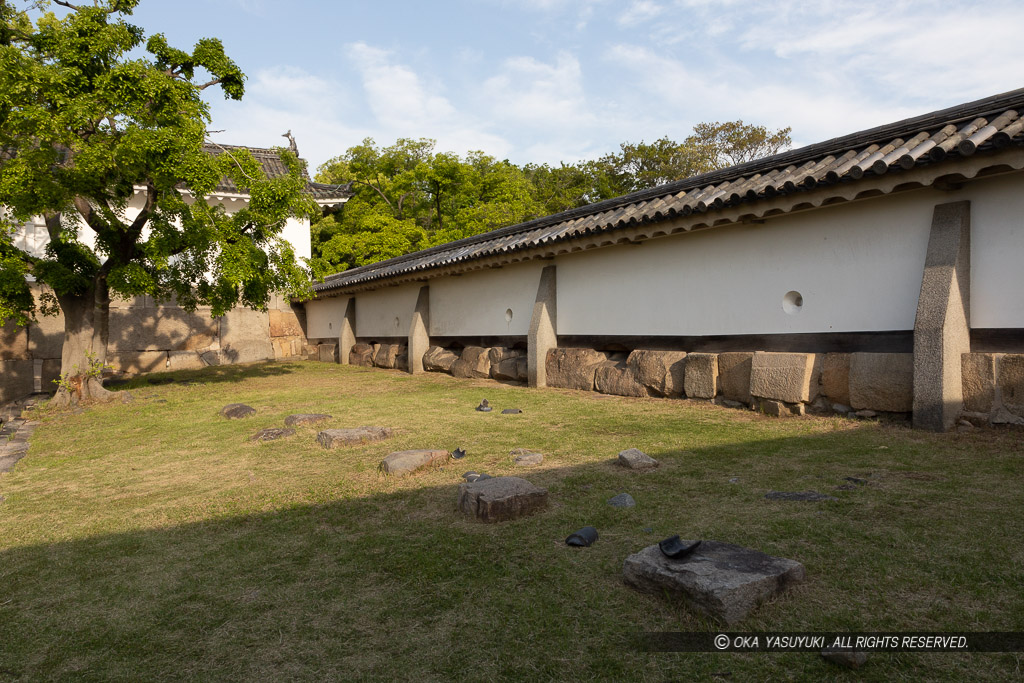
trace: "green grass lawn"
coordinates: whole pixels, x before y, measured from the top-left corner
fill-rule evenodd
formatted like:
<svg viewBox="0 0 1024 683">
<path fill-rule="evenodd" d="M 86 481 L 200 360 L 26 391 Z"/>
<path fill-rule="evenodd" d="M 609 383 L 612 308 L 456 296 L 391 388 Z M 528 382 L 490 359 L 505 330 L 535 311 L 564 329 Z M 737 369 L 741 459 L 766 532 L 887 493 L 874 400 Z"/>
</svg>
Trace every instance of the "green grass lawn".
<svg viewBox="0 0 1024 683">
<path fill-rule="evenodd" d="M 640 594 L 622 583 L 624 557 L 671 534 L 737 543 L 804 563 L 807 581 L 766 605 L 735 630 L 833 631 L 1024 631 L 1024 450 L 1020 432 L 994 431 L 939 435 L 837 418 L 776 419 L 691 401 L 623 398 L 315 363 L 225 367 L 175 375 L 179 383 L 155 386 L 138 379 L 129 389 L 136 400 L 61 413 L 43 411 L 28 454 L 0 486 L 0 680 L 288 679 L 533 680 L 572 679 L 635 680 L 1005 680 L 1022 677 L 1022 654 L 874 654 L 857 673 L 840 669 L 815 654 L 645 653 L 634 647 L 634 634 L 643 631 L 718 630 L 664 597 Z M 524 476 L 551 492 L 551 506 L 538 515 L 496 526 L 462 519 L 454 507 L 461 473 L 471 470 Z M 402 479 L 382 477 L 376 466 L 391 450 L 466 447 L 467 459 Z M 376 425 L 399 429 L 390 441 L 326 451 L 314 441 L 318 428 Z M 295 412 L 330 412 L 334 419 L 282 441 L 258 444 L 247 437 Z M 618 451 L 637 446 L 663 463 L 652 472 L 630 472 L 613 464 Z M 764 500 L 767 490 L 809 490 L 833 494 L 839 502 L 797 503 Z M 515 469 L 507 452 L 516 446 L 537 449 L 547 457 L 539 468 Z M 601 539 L 589 549 L 569 548 L 563 539 L 585 523 L 597 526 Z M 232 401 L 253 405 L 257 415 L 229 422 L 217 412 Z M 605 501 L 623 491 L 637 499 L 635 509 L 610 509 Z M 849 475 L 870 481 L 852 490 L 836 490 Z M 484 397 L 496 407 L 490 414 L 472 410 Z M 500 415 L 506 406 L 524 409 L 521 415 Z"/>
</svg>

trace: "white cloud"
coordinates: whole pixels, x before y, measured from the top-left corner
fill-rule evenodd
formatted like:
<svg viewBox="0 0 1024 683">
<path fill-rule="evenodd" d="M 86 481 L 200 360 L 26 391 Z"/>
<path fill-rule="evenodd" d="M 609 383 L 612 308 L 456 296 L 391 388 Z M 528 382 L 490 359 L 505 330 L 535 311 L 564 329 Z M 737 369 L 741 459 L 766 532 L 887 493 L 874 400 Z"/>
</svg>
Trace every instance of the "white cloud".
<svg viewBox="0 0 1024 683">
<path fill-rule="evenodd" d="M 558 55 L 554 64 L 547 64 L 531 57 L 517 57 L 506 60 L 500 73 L 485 80 L 481 92 L 484 104 L 490 108 L 492 117 L 507 124 L 544 128 L 550 130 L 585 125 L 593 121 L 593 114 L 588 110 L 582 82 L 582 73 L 579 61 L 569 53 L 563 52 Z"/>
<path fill-rule="evenodd" d="M 651 0 L 632 0 L 630 6 L 617 18 L 617 23 L 622 26 L 634 26 L 651 20 L 659 16 L 664 11 L 664 7 Z"/>
</svg>

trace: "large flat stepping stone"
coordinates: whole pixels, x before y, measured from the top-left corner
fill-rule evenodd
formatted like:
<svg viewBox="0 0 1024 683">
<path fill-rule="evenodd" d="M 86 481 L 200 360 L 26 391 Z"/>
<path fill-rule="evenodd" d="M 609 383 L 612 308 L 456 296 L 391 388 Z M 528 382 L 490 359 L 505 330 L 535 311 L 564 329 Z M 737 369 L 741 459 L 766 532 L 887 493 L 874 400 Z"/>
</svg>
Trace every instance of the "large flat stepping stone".
<svg viewBox="0 0 1024 683">
<path fill-rule="evenodd" d="M 393 432 L 392 428 L 368 426 L 362 426 L 354 428 L 332 429 L 320 431 L 317 437 L 317 442 L 323 447 L 329 449 L 344 446 L 349 446 L 383 440 L 390 437 Z"/>
<path fill-rule="evenodd" d="M 317 424 L 333 417 L 327 414 L 294 414 L 286 417 L 285 420 L 285 425 L 289 427 Z"/>
<path fill-rule="evenodd" d="M 405 475 L 420 469 L 433 466 L 435 467 L 445 465 L 451 454 L 445 450 L 418 449 L 394 452 L 385 457 L 380 464 L 380 470 L 389 475 Z"/>
<path fill-rule="evenodd" d="M 543 462 L 544 458 L 543 454 L 523 448 L 516 448 L 509 452 L 514 459 L 514 465 L 521 467 L 526 467 L 539 465 Z"/>
<path fill-rule="evenodd" d="M 629 469 L 639 470 L 657 468 L 660 463 L 643 452 L 635 448 L 632 448 L 622 451 L 618 455 L 618 464 Z"/>
<path fill-rule="evenodd" d="M 250 441 L 259 441 L 261 442 L 277 440 L 291 436 L 296 433 L 294 429 L 286 428 L 266 428 L 259 431 L 250 438 Z"/>
<path fill-rule="evenodd" d="M 660 595 L 666 593 L 680 596 L 691 610 L 710 617 L 730 626 L 738 623 L 751 614 L 759 604 L 805 579 L 805 570 L 802 564 L 792 560 L 772 556 L 737 545 L 715 541 L 705 541 L 691 553 L 681 560 L 674 560 L 665 556 L 656 543 L 625 559 L 622 572 L 626 583 L 642 591 Z M 683 545 L 693 543 L 689 540 L 682 540 Z"/>
<path fill-rule="evenodd" d="M 240 403 L 233 403 L 225 406 L 220 410 L 220 415 L 229 419 L 238 419 L 247 417 L 251 415 L 255 414 L 256 410 L 250 406 Z"/>
<path fill-rule="evenodd" d="M 458 508 L 464 514 L 483 522 L 490 523 L 512 520 L 528 515 L 546 506 L 548 499 L 548 490 L 536 486 L 525 480 L 518 477 L 492 477 L 458 485 Z"/>
</svg>

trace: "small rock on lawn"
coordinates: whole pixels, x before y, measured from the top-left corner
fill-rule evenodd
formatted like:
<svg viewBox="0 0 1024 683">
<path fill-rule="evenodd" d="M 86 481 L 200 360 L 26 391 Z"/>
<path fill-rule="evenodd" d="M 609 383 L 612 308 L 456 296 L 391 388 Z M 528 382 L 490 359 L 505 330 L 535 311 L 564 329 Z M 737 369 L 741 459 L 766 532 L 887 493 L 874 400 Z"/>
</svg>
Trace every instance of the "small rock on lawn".
<svg viewBox="0 0 1024 683">
<path fill-rule="evenodd" d="M 267 428 L 261 430 L 251 437 L 250 438 L 251 441 L 272 441 L 288 437 L 295 434 L 295 430 L 288 428 Z"/>
<path fill-rule="evenodd" d="M 622 451 L 618 455 L 618 463 L 623 466 L 630 469 L 648 469 L 658 467 L 660 463 L 643 452 L 635 448 L 632 448 Z"/>
<path fill-rule="evenodd" d="M 393 432 L 392 428 L 368 426 L 363 426 L 355 428 L 335 429 L 322 430 L 317 437 L 317 442 L 324 448 L 335 448 L 341 446 L 347 446 L 382 440 L 390 437 Z"/>
<path fill-rule="evenodd" d="M 315 424 L 331 418 L 333 416 L 326 414 L 295 414 L 285 417 L 285 425 L 291 427 Z"/>
<path fill-rule="evenodd" d="M 460 484 L 458 490 L 458 508 L 464 514 L 483 522 L 490 523 L 512 520 L 532 513 L 546 506 L 548 498 L 547 490 L 536 486 L 525 480 L 517 477 L 496 477 L 484 479 L 483 475 L 474 482 Z"/>
<path fill-rule="evenodd" d="M 608 500 L 607 505 L 614 507 L 621 508 L 636 507 L 636 500 L 628 493 L 621 493 Z"/>
<path fill-rule="evenodd" d="M 256 413 L 255 409 L 245 404 L 239 403 L 225 405 L 221 410 L 219 414 L 229 419 L 238 419 L 247 417 Z"/>
<path fill-rule="evenodd" d="M 821 656 L 831 662 L 853 669 L 857 669 L 864 665 L 867 661 L 867 653 L 844 648 L 827 648 L 822 650 Z"/>
<path fill-rule="evenodd" d="M 523 412 L 521 409 L 515 408 L 510 408 L 502 410 L 502 414 L 520 414 Z"/>
<path fill-rule="evenodd" d="M 521 467 L 528 466 L 533 466 L 541 464 L 543 462 L 544 456 L 539 453 L 528 452 L 518 455 L 514 458 L 514 464 Z"/>
</svg>

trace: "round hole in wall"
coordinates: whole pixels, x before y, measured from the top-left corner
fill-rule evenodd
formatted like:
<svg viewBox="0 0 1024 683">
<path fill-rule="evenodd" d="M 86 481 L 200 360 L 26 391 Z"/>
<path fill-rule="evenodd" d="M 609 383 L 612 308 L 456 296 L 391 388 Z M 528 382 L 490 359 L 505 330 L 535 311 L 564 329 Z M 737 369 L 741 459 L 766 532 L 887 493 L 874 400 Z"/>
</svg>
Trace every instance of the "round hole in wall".
<svg viewBox="0 0 1024 683">
<path fill-rule="evenodd" d="M 400 319 L 399 317 L 395 317 L 394 322 L 395 327 L 398 328 L 400 327 Z"/>
<path fill-rule="evenodd" d="M 513 312 L 511 308 L 510 308 L 506 310 L 505 314 L 505 318 L 507 322 L 511 322 L 513 318 Z"/>
<path fill-rule="evenodd" d="M 782 305 L 784 311 L 788 314 L 795 314 L 801 311 L 803 304 L 803 297 L 798 291 L 789 291 L 784 295 Z"/>
</svg>

